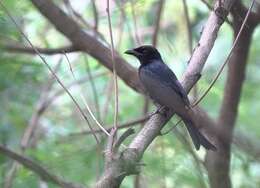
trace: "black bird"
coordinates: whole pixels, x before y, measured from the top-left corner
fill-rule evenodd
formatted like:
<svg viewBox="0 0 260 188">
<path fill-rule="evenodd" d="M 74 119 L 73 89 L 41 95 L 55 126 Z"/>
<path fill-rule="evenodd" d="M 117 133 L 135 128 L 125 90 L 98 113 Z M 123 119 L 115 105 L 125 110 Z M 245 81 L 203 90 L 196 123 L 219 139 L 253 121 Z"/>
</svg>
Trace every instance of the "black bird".
<svg viewBox="0 0 260 188">
<path fill-rule="evenodd" d="M 190 103 L 187 94 L 180 83 L 175 75 L 167 65 L 163 61 L 160 54 L 157 49 L 150 45 L 145 45 L 126 51 L 125 53 L 135 56 L 139 60 L 141 65 L 139 68 L 139 77 L 142 83 L 146 89 L 150 97 L 157 103 L 168 108 L 173 110 L 177 115 L 181 117 L 185 124 L 194 144 L 196 149 L 199 150 L 201 144 L 205 149 L 212 150 L 216 150 L 216 147 L 207 140 L 198 130 L 195 125 L 195 118 L 194 114 L 190 108 Z"/>
</svg>

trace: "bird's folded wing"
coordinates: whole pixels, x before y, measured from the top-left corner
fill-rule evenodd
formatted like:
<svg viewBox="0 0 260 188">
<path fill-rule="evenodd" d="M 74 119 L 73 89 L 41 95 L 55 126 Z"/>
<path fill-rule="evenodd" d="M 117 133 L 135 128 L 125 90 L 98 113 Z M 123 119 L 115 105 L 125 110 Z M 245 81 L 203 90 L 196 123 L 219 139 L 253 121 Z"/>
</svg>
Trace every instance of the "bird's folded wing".
<svg viewBox="0 0 260 188">
<path fill-rule="evenodd" d="M 159 76 L 162 83 L 169 87 L 170 87 L 181 97 L 185 104 L 185 105 L 190 106 L 190 103 L 186 92 L 179 81 L 178 80 L 176 76 L 168 66 L 162 62 L 157 62 L 159 63 L 155 63 L 151 64 L 150 69 L 149 69 L 154 76 Z"/>
</svg>

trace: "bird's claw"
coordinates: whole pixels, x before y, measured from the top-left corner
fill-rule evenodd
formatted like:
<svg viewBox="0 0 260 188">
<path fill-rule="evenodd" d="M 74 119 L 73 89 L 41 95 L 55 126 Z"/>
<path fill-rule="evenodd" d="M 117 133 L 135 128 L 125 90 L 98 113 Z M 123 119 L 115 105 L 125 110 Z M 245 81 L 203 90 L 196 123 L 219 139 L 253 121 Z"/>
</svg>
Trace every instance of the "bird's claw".
<svg viewBox="0 0 260 188">
<path fill-rule="evenodd" d="M 150 118 L 151 117 L 156 114 L 159 114 L 165 117 L 167 117 L 167 115 L 168 107 L 162 106 L 160 106 L 160 107 L 155 110 L 155 111 L 150 114 Z"/>
</svg>

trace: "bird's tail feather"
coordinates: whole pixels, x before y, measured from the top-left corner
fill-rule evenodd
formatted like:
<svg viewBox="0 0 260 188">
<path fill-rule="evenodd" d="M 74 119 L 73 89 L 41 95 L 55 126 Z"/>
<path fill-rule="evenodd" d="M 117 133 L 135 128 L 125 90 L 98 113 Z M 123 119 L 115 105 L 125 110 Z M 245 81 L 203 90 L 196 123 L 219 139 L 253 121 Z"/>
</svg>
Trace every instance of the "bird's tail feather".
<svg viewBox="0 0 260 188">
<path fill-rule="evenodd" d="M 196 149 L 199 150 L 201 144 L 205 149 L 210 150 L 216 151 L 217 149 L 214 145 L 209 142 L 206 137 L 202 135 L 197 128 L 196 128 L 191 120 L 184 120 L 184 122 L 191 137 Z"/>
</svg>

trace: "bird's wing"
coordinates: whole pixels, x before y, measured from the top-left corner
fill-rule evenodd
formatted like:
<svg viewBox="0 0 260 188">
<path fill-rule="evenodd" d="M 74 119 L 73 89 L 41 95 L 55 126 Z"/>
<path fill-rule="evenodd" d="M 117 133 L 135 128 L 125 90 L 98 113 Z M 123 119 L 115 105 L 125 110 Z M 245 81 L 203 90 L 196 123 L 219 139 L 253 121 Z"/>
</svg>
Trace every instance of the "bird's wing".
<svg viewBox="0 0 260 188">
<path fill-rule="evenodd" d="M 184 89 L 181 84 L 178 80 L 176 76 L 173 72 L 167 65 L 162 62 L 157 62 L 159 63 L 155 63 L 151 64 L 152 66 L 150 70 L 154 73 L 153 74 L 158 76 L 161 78 L 159 78 L 162 82 L 164 84 L 171 88 L 181 97 L 185 104 L 185 105 L 189 106 L 190 104 L 189 99 L 188 99 L 186 91 Z"/>
<path fill-rule="evenodd" d="M 190 101 L 189 100 L 186 92 L 179 81 L 177 79 L 175 83 L 177 85 L 171 87 L 175 87 L 172 89 L 177 89 L 178 87 L 178 91 L 180 92 L 178 92 L 184 101 L 187 106 L 190 106 Z"/>
</svg>

